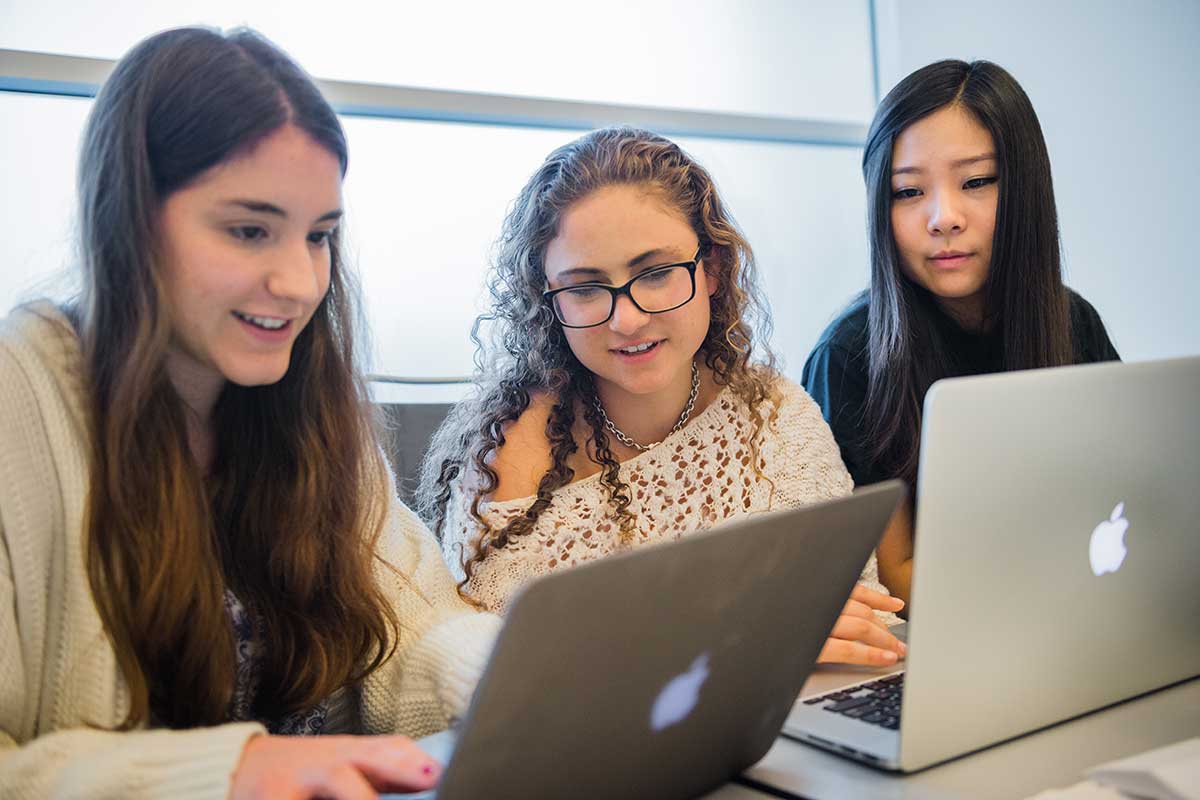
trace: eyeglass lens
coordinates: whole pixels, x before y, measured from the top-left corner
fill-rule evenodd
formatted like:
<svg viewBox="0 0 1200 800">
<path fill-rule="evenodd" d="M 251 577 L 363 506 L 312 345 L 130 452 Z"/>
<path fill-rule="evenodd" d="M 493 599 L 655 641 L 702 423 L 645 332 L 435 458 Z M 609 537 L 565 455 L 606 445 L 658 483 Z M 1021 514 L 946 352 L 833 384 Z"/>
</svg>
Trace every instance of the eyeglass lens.
<svg viewBox="0 0 1200 800">
<path fill-rule="evenodd" d="M 643 311 L 651 313 L 671 310 L 687 302 L 692 294 L 693 286 L 691 272 L 686 266 L 675 266 L 647 272 L 633 281 L 629 288 L 633 300 Z M 554 301 L 556 311 L 562 323 L 573 326 L 588 326 L 602 323 L 612 315 L 615 293 L 604 287 L 582 286 L 555 294 Z"/>
</svg>

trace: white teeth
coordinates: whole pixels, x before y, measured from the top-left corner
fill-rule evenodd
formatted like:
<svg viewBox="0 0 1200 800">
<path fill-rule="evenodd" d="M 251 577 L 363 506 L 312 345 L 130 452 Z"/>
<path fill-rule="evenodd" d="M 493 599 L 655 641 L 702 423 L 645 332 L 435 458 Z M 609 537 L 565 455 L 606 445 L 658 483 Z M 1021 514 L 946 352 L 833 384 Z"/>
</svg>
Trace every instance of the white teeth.
<svg viewBox="0 0 1200 800">
<path fill-rule="evenodd" d="M 248 315 L 240 312 L 234 311 L 233 313 L 239 318 L 262 328 L 269 330 L 278 330 L 287 324 L 288 320 L 276 319 Z"/>
<path fill-rule="evenodd" d="M 627 348 L 620 348 L 619 351 L 624 353 L 633 354 L 644 352 L 657 344 L 657 342 L 649 342 Z"/>
</svg>

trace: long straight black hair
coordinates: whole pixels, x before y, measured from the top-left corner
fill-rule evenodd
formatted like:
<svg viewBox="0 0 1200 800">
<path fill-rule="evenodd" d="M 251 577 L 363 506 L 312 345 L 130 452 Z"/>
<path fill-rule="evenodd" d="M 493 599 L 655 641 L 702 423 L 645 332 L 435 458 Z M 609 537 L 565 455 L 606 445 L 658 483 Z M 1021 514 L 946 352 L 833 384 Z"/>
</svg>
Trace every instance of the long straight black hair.
<svg viewBox="0 0 1200 800">
<path fill-rule="evenodd" d="M 871 257 L 871 277 L 868 292 L 868 385 L 863 432 L 865 451 L 881 469 L 915 486 L 923 400 L 932 383 L 948 374 L 951 365 L 936 316 L 943 313 L 931 293 L 904 276 L 891 222 L 893 144 L 907 127 L 943 108 L 958 105 L 989 132 L 995 146 L 999 192 L 990 265 L 984 289 L 985 326 L 999 337 L 1003 370 L 1056 366 L 1072 362 L 1072 349 L 1067 292 L 1062 282 L 1059 234 L 1049 158 L 1042 131 L 1029 98 L 1010 74 L 992 62 L 945 60 L 921 68 L 904 78 L 881 102 L 869 129 L 862 165 L 868 196 L 868 228 Z"/>
</svg>

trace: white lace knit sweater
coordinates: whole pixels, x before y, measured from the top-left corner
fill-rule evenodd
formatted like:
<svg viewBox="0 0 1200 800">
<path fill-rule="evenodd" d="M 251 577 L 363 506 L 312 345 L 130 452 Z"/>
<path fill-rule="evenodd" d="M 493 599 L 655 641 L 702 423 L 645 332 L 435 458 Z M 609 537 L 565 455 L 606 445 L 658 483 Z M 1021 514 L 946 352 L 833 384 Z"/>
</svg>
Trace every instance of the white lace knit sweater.
<svg viewBox="0 0 1200 800">
<path fill-rule="evenodd" d="M 43 303 L 35 313 L 19 311 L 0 323 L 0 795 L 4 798 L 225 798 L 246 738 L 265 731 L 258 723 L 237 723 L 176 732 L 160 730 L 113 731 L 128 711 L 128 692 L 94 604 L 84 568 L 82 518 L 88 483 L 79 342 L 55 307 Z M 376 578 L 396 610 L 402 629 L 394 656 L 357 688 L 361 732 L 424 735 L 446 727 L 450 718 L 463 714 L 500 622 L 494 615 L 474 613 L 458 596 L 431 534 L 393 494 L 387 522 L 380 541 Z"/>
<path fill-rule="evenodd" d="M 616 552 L 623 548 L 677 539 L 689 532 L 706 529 L 740 515 L 781 508 L 790 508 L 847 495 L 854 487 L 829 428 L 816 405 L 802 388 L 781 377 L 776 386 L 780 398 L 777 417 L 760 435 L 760 470 L 768 480 L 759 479 L 752 466 L 749 443 L 753 424 L 750 410 L 728 389 L 723 390 L 705 410 L 655 448 L 620 463 L 620 478 L 631 489 L 629 510 L 638 522 L 632 543 L 622 544 L 618 523 L 597 473 L 559 488 L 529 534 L 516 537 L 476 566 L 466 590 L 487 609 L 504 613 L 516 590 L 531 578 Z M 463 579 L 462 559 L 473 554 L 481 530 L 469 513 L 470 499 L 461 480 L 452 486 L 443 531 L 443 551 L 457 579 Z M 526 511 L 534 497 L 480 503 L 480 514 L 495 530 Z M 874 554 L 862 575 L 862 583 L 881 591 Z"/>
</svg>

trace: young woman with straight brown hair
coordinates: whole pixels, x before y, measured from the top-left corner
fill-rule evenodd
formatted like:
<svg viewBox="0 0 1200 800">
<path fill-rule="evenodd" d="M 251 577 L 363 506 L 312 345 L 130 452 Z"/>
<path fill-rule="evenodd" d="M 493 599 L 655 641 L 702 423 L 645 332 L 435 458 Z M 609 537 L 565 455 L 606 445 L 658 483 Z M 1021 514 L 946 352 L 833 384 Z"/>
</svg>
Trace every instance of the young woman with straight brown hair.
<svg viewBox="0 0 1200 800">
<path fill-rule="evenodd" d="M 81 249 L 85 288 L 79 300 L 62 308 L 44 301 L 18 309 L 0 325 L 0 785 L 19 796 L 160 797 L 356 797 L 435 784 L 439 766 L 403 736 L 300 737 L 294 734 L 428 734 L 463 712 L 498 621 L 463 604 L 428 532 L 400 502 L 373 434 L 370 403 L 357 363 L 361 346 L 355 285 L 340 252 L 341 187 L 347 164 L 346 140 L 336 116 L 309 78 L 275 47 L 249 30 L 223 34 L 191 27 L 154 35 L 123 57 L 96 99 L 86 128 L 79 171 Z"/>
</svg>

